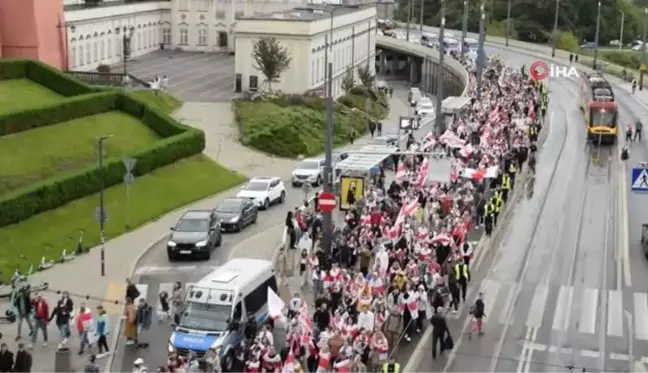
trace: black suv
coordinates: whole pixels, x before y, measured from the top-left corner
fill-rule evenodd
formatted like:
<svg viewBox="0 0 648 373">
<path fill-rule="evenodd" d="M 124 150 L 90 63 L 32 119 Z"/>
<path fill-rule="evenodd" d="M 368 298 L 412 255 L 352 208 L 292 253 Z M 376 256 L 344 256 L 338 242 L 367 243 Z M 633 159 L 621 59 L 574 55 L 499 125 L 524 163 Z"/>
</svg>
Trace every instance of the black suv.
<svg viewBox="0 0 648 373">
<path fill-rule="evenodd" d="M 196 256 L 203 259 L 209 259 L 214 248 L 221 245 L 222 237 L 220 221 L 215 212 L 207 210 L 189 210 L 178 221 L 175 226 L 170 228 L 172 232 L 167 244 L 167 252 L 169 260 L 173 260 L 181 256 Z"/>
</svg>

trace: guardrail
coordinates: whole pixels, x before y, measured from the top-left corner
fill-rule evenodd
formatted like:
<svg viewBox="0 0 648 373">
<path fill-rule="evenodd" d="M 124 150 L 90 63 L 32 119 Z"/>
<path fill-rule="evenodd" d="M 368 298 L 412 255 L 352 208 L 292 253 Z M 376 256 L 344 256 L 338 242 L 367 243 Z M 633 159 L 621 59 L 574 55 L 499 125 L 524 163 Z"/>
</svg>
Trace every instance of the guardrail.
<svg viewBox="0 0 648 373">
<path fill-rule="evenodd" d="M 86 83 L 94 85 L 117 86 L 121 87 L 126 86 L 133 88 L 150 88 L 150 84 L 130 74 L 116 73 L 105 73 L 81 71 L 66 71 L 65 73 L 70 75 Z"/>
<path fill-rule="evenodd" d="M 376 35 L 376 45 L 395 50 L 418 57 L 439 63 L 440 59 L 440 54 L 437 50 L 423 46 L 419 44 L 382 35 Z M 460 81 L 464 88 L 460 96 L 464 96 L 468 93 L 469 79 L 469 73 L 460 62 L 452 58 L 444 58 L 444 64 L 447 72 L 449 72 Z"/>
</svg>

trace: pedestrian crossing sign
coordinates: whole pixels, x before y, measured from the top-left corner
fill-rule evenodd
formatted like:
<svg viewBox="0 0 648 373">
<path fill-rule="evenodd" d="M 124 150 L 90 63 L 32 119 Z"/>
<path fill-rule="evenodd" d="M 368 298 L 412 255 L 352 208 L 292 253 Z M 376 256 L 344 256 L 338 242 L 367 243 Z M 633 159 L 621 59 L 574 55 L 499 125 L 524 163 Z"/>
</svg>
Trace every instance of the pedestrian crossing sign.
<svg viewBox="0 0 648 373">
<path fill-rule="evenodd" d="M 648 192 L 648 169 L 644 168 L 632 168 L 632 183 L 631 190 L 634 191 Z"/>
</svg>

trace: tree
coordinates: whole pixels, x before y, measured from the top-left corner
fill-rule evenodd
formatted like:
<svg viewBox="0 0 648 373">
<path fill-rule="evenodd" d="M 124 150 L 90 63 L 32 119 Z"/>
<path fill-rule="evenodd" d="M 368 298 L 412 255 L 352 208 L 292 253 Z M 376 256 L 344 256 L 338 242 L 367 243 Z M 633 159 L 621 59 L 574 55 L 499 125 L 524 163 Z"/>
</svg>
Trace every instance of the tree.
<svg viewBox="0 0 648 373">
<path fill-rule="evenodd" d="M 273 82 L 278 82 L 283 72 L 290 66 L 291 58 L 286 48 L 282 47 L 278 41 L 274 38 L 260 38 L 255 44 L 253 50 L 253 56 L 256 63 L 255 68 L 263 74 L 268 85 L 268 89 L 271 91 L 271 86 Z"/>
<path fill-rule="evenodd" d="M 375 75 L 372 72 L 368 64 L 366 67 L 361 67 L 363 66 L 358 67 L 358 76 L 363 86 L 367 88 L 372 88 L 374 84 L 375 79 Z"/>
<path fill-rule="evenodd" d="M 355 87 L 355 80 L 354 73 L 352 69 L 353 68 L 348 68 L 346 74 L 343 79 L 342 84 L 342 89 L 347 93 L 352 89 Z"/>
</svg>

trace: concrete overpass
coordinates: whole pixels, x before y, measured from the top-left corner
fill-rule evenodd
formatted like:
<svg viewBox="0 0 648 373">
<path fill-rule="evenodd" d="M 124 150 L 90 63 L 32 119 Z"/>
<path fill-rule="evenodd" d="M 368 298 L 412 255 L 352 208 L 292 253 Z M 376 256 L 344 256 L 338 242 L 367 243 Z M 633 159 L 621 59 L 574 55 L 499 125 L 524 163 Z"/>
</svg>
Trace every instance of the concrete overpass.
<svg viewBox="0 0 648 373">
<path fill-rule="evenodd" d="M 435 96 L 437 92 L 438 73 L 440 68 L 440 55 L 438 51 L 418 44 L 382 35 L 376 35 L 376 72 L 381 75 L 394 75 L 410 81 L 412 86 L 419 87 L 422 92 Z M 446 56 L 444 63 L 445 72 L 444 79 L 444 98 L 450 96 L 461 96 L 465 94 L 468 86 L 469 74 L 465 68 L 454 58 Z"/>
</svg>

